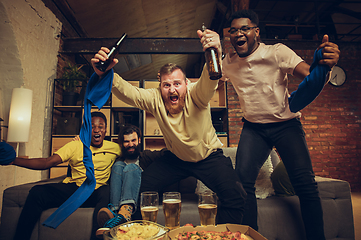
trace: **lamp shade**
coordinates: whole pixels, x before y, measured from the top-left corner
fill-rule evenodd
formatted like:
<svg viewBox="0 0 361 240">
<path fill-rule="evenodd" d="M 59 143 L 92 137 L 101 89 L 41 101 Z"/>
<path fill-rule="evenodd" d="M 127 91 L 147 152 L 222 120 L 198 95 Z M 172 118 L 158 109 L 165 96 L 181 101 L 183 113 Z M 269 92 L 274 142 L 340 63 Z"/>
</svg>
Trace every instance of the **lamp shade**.
<svg viewBox="0 0 361 240">
<path fill-rule="evenodd" d="M 29 138 L 29 134 L 31 118 L 32 104 L 32 99 L 33 91 L 28 89 L 22 88 L 14 88 L 12 92 L 12 96 L 11 101 L 9 118 L 8 131 L 7 142 L 28 142 Z"/>
</svg>

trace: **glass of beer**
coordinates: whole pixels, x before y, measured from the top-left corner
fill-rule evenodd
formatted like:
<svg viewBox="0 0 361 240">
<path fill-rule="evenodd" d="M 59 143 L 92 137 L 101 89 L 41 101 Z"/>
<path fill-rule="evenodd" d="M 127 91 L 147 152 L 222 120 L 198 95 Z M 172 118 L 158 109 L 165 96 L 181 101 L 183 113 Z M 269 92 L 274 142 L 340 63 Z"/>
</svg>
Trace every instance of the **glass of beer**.
<svg viewBox="0 0 361 240">
<path fill-rule="evenodd" d="M 181 203 L 181 194 L 178 192 L 166 192 L 164 193 L 163 194 L 163 210 L 165 217 L 165 226 L 171 230 L 180 227 L 180 223 Z"/>
<path fill-rule="evenodd" d="M 140 204 L 142 219 L 144 220 L 151 221 L 156 223 L 157 221 L 157 217 L 159 206 L 159 197 L 157 192 L 153 192 L 149 191 L 150 192 L 142 192 L 141 195 Z"/>
<path fill-rule="evenodd" d="M 217 197 L 215 193 L 210 191 L 206 191 L 204 192 L 199 194 L 198 209 L 200 217 L 200 220 L 201 226 L 214 225 L 215 225 L 215 221 L 217 212 Z"/>
</svg>

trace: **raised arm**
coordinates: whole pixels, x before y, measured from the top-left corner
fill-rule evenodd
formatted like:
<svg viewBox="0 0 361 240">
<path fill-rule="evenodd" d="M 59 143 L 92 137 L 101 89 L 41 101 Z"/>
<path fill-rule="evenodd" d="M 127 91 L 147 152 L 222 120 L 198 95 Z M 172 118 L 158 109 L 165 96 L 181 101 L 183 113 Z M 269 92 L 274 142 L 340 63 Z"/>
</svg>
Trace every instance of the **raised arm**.
<svg viewBox="0 0 361 240">
<path fill-rule="evenodd" d="M 292 92 L 289 98 L 289 107 L 292 112 L 296 112 L 301 110 L 308 105 L 319 95 L 323 88 L 325 84 L 329 81 L 330 77 L 330 71 L 334 65 L 336 65 L 338 61 L 340 52 L 337 45 L 333 43 L 328 42 L 328 37 L 329 36 L 325 35 L 320 46 L 319 46 L 315 52 L 313 62 L 310 68 L 307 64 L 303 62 L 297 65 L 295 69 L 293 74 L 297 77 L 304 78 L 302 82 L 299 85 L 296 91 Z"/>
<path fill-rule="evenodd" d="M 47 158 L 30 158 L 32 159 L 21 158 L 17 157 L 12 163 L 12 165 L 14 165 L 24 167 L 29 169 L 38 170 L 43 170 L 48 169 L 61 163 L 62 163 L 62 160 L 59 155 L 55 154 Z"/>
<path fill-rule="evenodd" d="M 200 78 L 191 91 L 192 98 L 194 99 L 197 106 L 200 107 L 206 107 L 216 91 L 218 84 L 219 80 L 210 80 L 207 68 L 204 65 Z M 204 31 L 198 30 L 197 33 L 204 50 L 204 52 L 207 48 L 212 47 L 216 49 L 218 53 L 218 56 L 221 56 L 222 51 L 221 48 L 220 39 L 219 35 L 215 32 L 208 29 Z"/>
</svg>

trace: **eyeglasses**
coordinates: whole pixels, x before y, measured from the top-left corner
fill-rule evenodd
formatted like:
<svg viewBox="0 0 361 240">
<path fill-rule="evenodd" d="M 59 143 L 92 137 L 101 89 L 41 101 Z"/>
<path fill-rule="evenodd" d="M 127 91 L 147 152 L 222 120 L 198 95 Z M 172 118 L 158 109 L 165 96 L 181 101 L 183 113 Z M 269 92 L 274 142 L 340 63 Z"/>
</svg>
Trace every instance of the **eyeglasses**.
<svg viewBox="0 0 361 240">
<path fill-rule="evenodd" d="M 257 28 L 257 26 L 252 27 L 244 26 L 241 28 L 231 28 L 228 32 L 233 35 L 237 33 L 238 33 L 239 30 L 242 34 L 245 34 L 251 30 L 252 29 Z"/>
</svg>

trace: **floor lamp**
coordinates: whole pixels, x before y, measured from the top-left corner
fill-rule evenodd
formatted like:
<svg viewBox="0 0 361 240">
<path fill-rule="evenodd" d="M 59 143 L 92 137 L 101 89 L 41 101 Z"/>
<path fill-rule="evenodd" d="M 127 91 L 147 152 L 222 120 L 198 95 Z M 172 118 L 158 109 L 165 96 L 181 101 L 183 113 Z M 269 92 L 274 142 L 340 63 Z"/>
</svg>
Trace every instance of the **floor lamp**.
<svg viewBox="0 0 361 240">
<path fill-rule="evenodd" d="M 16 156 L 18 156 L 19 146 L 19 142 L 28 142 L 29 138 L 30 124 L 31 120 L 32 104 L 32 94 L 33 94 L 32 90 L 27 89 L 23 88 L 14 88 L 12 91 L 12 95 L 10 109 L 8 128 L 7 142 L 17 142 L 16 152 Z"/>
</svg>

